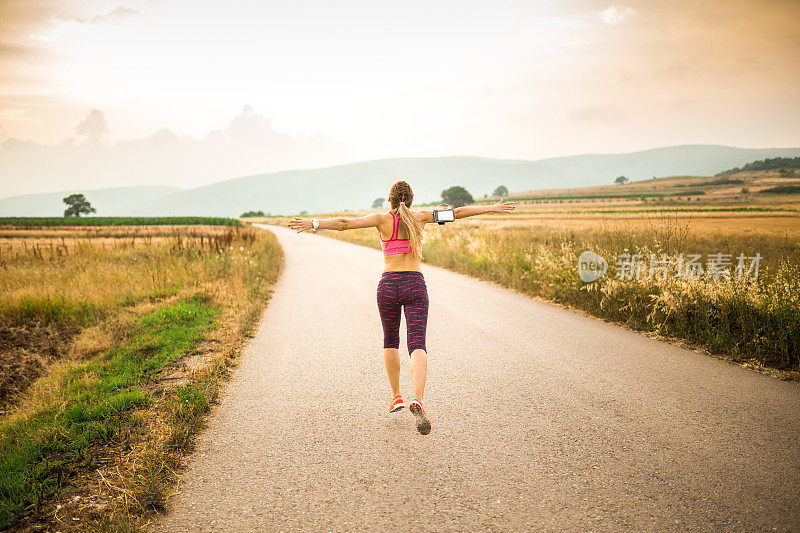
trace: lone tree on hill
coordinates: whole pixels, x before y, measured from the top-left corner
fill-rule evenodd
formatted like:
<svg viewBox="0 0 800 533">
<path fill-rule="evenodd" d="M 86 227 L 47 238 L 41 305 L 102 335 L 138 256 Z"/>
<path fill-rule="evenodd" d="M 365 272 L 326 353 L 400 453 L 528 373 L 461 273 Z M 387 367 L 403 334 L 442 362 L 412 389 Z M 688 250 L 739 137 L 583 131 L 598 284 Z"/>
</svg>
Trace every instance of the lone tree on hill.
<svg viewBox="0 0 800 533">
<path fill-rule="evenodd" d="M 623 176 L 618 176 L 614 181 L 615 184 L 624 184 L 628 182 L 629 180 L 627 177 Z"/>
<path fill-rule="evenodd" d="M 377 209 L 382 208 L 385 202 L 385 198 L 377 198 L 373 201 L 372 206 L 372 208 Z"/>
<path fill-rule="evenodd" d="M 454 207 L 460 207 L 474 202 L 472 195 L 464 188 L 460 186 L 454 186 L 442 191 L 441 195 L 443 202 Z"/>
<path fill-rule="evenodd" d="M 73 194 L 63 198 L 63 202 L 69 207 L 64 212 L 64 217 L 80 217 L 81 214 L 86 214 L 95 213 L 96 209 L 92 206 L 83 194 Z"/>
<path fill-rule="evenodd" d="M 494 190 L 493 195 L 494 196 L 502 197 L 506 196 L 510 193 L 509 192 L 506 186 L 502 185 L 500 185 Z"/>
</svg>

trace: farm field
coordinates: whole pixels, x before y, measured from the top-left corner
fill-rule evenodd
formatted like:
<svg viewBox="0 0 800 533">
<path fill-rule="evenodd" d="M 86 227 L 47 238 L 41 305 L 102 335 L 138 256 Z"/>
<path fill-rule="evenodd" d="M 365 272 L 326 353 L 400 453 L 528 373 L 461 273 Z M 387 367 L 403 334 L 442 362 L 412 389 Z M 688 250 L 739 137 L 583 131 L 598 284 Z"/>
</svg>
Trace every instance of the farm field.
<svg viewBox="0 0 800 533">
<path fill-rule="evenodd" d="M 220 217 L 103 217 L 90 216 L 92 217 L 0 217 L 0 226 L 31 227 L 40 227 L 47 226 L 52 227 L 75 226 L 142 226 L 165 225 L 211 225 L 234 226 L 240 225 L 240 222 L 235 219 Z"/>
<path fill-rule="evenodd" d="M 82 529 L 115 528 L 113 518 L 129 525 L 164 505 L 172 481 L 222 381 L 270 295 L 282 265 L 282 252 L 271 233 L 236 225 L 167 225 L 151 226 L 0 227 L 0 423 L 0 528 L 42 525 L 70 529 L 73 519 Z"/>
<path fill-rule="evenodd" d="M 616 231 L 626 231 L 639 229 L 656 231 L 668 224 L 683 226 L 689 234 L 695 236 L 760 236 L 800 240 L 800 213 L 717 213 L 695 212 L 682 213 L 666 212 L 652 212 L 648 213 L 624 213 L 573 215 L 567 214 L 539 215 L 527 215 L 523 214 L 510 216 L 496 215 L 485 215 L 478 219 L 464 220 L 462 225 L 491 229 L 529 227 L 540 227 L 571 229 L 576 231 L 607 228 Z"/>
</svg>

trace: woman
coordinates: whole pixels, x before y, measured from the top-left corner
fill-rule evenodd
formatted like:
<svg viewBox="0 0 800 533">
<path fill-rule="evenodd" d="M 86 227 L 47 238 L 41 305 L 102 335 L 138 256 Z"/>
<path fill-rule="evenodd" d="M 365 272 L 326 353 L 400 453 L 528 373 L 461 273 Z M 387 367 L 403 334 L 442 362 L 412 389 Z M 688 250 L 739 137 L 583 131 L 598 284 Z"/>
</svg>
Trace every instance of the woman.
<svg viewBox="0 0 800 533">
<path fill-rule="evenodd" d="M 391 188 L 388 200 L 392 209 L 387 213 L 375 213 L 356 218 L 339 217 L 324 219 L 293 218 L 288 225 L 298 232 L 320 229 L 342 230 L 373 227 L 377 228 L 385 259 L 385 266 L 377 290 L 377 299 L 384 335 L 384 360 L 393 397 L 389 403 L 389 412 L 397 412 L 405 406 L 400 391 L 399 381 L 400 375 L 399 332 L 401 307 L 405 313 L 407 329 L 407 344 L 411 362 L 412 383 L 415 396 L 409 404 L 409 410 L 414 414 L 418 431 L 424 435 L 430 433 L 431 425 L 423 406 L 423 397 L 427 368 L 427 357 L 425 340 L 429 300 L 426 287 L 420 267 L 424 225 L 433 222 L 433 210 L 410 211 L 414 193 L 406 181 L 398 181 Z M 512 211 L 515 206 L 512 202 L 501 201 L 491 205 L 462 206 L 455 209 L 455 219 L 493 212 L 504 213 Z"/>
</svg>

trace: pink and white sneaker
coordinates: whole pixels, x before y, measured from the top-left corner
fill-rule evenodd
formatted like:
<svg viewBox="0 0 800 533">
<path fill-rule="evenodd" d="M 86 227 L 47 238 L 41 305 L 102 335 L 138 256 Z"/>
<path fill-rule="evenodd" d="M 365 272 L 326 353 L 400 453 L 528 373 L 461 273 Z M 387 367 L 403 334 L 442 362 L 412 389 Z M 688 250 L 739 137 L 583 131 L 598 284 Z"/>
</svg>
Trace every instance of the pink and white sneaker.
<svg viewBox="0 0 800 533">
<path fill-rule="evenodd" d="M 409 404 L 409 409 L 416 419 L 416 426 L 419 432 L 423 435 L 429 434 L 431 430 L 431 424 L 426 414 L 421 400 L 415 397 Z"/>
<path fill-rule="evenodd" d="M 389 412 L 395 412 L 405 407 L 403 399 L 401 395 L 397 395 L 390 400 Z"/>
</svg>

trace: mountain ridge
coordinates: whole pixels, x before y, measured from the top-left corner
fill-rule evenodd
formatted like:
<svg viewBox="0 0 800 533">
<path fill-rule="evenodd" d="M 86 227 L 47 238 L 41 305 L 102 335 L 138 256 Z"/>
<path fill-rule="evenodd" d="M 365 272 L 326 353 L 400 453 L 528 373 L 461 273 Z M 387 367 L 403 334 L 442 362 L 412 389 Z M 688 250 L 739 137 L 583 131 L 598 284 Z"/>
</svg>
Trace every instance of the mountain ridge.
<svg viewBox="0 0 800 533">
<path fill-rule="evenodd" d="M 616 176 L 623 175 L 632 180 L 679 175 L 707 176 L 759 159 L 770 157 L 800 156 L 800 148 L 739 148 L 720 145 L 678 145 L 618 154 L 583 154 L 534 160 L 496 159 L 474 156 L 402 157 L 370 160 L 319 168 L 299 169 L 234 177 L 191 189 L 150 186 L 138 197 L 131 188 L 102 189 L 105 193 L 101 202 L 95 202 L 96 191 L 82 191 L 98 210 L 98 215 L 191 215 L 236 216 L 247 210 L 261 210 L 275 214 L 292 214 L 300 211 L 321 212 L 369 207 L 375 198 L 386 196 L 392 183 L 399 178 L 407 179 L 414 189 L 416 203 L 438 202 L 440 191 L 452 185 L 464 185 L 476 198 L 490 193 L 499 185 L 505 185 L 510 192 L 591 186 L 611 183 Z M 45 202 L 44 196 L 56 196 L 64 193 L 48 193 L 43 195 L 25 195 L 0 200 L 0 215 L 54 216 L 64 209 L 60 204 L 56 210 L 51 197 Z M 37 196 L 43 201 L 38 205 Z"/>
</svg>

